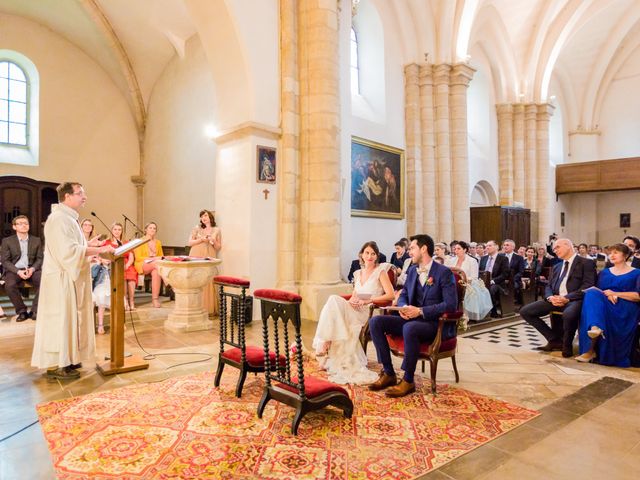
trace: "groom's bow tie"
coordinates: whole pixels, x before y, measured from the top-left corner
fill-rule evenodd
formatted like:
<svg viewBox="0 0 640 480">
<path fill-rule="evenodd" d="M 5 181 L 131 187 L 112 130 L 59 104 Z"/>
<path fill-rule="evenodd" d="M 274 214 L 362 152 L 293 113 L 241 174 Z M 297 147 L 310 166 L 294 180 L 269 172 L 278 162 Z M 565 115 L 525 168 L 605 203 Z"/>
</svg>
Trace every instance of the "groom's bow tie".
<svg viewBox="0 0 640 480">
<path fill-rule="evenodd" d="M 423 273 L 427 273 L 427 268 L 425 267 L 418 267 L 417 270 L 418 273 L 421 274 Z"/>
</svg>

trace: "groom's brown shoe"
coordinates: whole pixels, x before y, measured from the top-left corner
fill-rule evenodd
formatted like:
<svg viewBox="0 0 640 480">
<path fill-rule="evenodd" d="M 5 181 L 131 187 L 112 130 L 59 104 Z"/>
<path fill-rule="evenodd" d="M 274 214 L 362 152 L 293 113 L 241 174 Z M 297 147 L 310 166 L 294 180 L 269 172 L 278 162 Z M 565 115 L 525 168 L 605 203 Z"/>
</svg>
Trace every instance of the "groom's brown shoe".
<svg viewBox="0 0 640 480">
<path fill-rule="evenodd" d="M 403 397 L 409 394 L 414 393 L 416 389 L 415 387 L 415 383 L 411 383 L 407 382 L 403 379 L 398 385 L 388 390 L 385 394 L 388 397 L 392 398 L 396 398 Z"/>
<path fill-rule="evenodd" d="M 372 391 L 379 391 L 391 386 L 395 386 L 397 383 L 397 378 L 395 374 L 389 375 L 382 371 L 377 381 L 369 385 L 368 384 L 368 389 Z"/>
</svg>

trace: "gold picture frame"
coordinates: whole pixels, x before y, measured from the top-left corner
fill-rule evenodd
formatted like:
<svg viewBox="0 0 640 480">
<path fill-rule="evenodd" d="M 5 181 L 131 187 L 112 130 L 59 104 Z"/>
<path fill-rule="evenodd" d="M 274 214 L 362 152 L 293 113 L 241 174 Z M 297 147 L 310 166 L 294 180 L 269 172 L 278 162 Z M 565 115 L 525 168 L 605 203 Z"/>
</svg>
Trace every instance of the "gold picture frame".
<svg viewBox="0 0 640 480">
<path fill-rule="evenodd" d="M 405 172 L 404 151 L 400 149 L 358 137 L 352 135 L 351 144 L 351 216 L 396 219 L 404 219 L 404 184 Z"/>
</svg>

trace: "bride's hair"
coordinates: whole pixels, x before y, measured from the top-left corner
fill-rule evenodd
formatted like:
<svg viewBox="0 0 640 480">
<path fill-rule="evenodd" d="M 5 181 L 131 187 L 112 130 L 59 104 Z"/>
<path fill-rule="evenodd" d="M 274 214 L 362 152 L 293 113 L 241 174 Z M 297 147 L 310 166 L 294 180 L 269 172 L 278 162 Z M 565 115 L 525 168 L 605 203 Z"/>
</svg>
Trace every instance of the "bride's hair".
<svg viewBox="0 0 640 480">
<path fill-rule="evenodd" d="M 379 263 L 380 253 L 379 249 L 376 242 L 374 241 L 369 241 L 364 244 L 361 248 L 358 255 L 358 258 L 361 264 L 363 264 L 362 255 L 367 247 L 371 248 L 375 253 L 376 255 L 376 264 Z"/>
</svg>

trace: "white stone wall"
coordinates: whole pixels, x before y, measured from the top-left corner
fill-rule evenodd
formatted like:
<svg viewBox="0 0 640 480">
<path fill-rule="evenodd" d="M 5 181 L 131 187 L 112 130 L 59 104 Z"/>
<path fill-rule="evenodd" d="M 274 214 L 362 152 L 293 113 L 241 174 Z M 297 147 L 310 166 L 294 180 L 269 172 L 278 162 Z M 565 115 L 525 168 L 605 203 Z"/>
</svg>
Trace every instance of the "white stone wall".
<svg viewBox="0 0 640 480">
<path fill-rule="evenodd" d="M 103 69 L 78 47 L 51 30 L 24 18 L 0 14 L 0 44 L 2 48 L 17 51 L 30 58 L 40 73 L 40 158 L 38 166 L 24 166 L 0 163 L 0 175 L 18 175 L 51 182 L 74 180 L 83 183 L 89 197 L 87 205 L 80 215 L 87 216 L 93 210 L 108 223 L 121 219 L 122 212 L 134 219 L 136 210 L 135 188 L 129 178 L 138 173 L 139 162 L 138 143 L 135 123 L 126 99 Z"/>
</svg>

